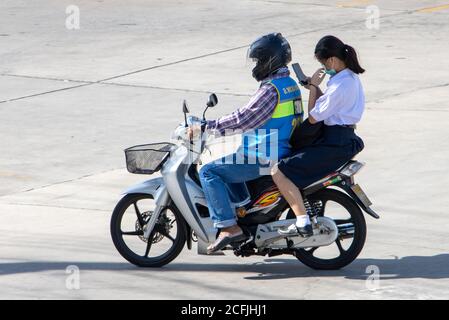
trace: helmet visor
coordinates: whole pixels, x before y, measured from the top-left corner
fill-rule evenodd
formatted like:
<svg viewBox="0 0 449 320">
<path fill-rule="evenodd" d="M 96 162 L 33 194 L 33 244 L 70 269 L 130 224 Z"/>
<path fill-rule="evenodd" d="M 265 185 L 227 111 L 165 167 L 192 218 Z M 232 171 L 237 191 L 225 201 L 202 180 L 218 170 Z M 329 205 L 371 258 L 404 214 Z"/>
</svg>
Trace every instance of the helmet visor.
<svg viewBox="0 0 449 320">
<path fill-rule="evenodd" d="M 252 73 L 253 69 L 255 68 L 258 63 L 258 59 L 253 57 L 250 57 L 250 50 L 249 48 L 246 55 L 245 64 L 245 68 L 248 72 Z"/>
</svg>

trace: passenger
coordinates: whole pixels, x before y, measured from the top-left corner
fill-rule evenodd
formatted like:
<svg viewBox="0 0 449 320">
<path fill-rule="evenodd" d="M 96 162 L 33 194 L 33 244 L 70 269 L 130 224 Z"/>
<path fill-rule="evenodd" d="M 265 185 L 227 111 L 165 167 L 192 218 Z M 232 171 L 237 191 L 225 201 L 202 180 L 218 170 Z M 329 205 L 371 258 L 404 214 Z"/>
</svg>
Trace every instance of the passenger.
<svg viewBox="0 0 449 320">
<path fill-rule="evenodd" d="M 300 235 L 304 237 L 311 236 L 313 233 L 309 217 L 306 212 L 300 190 L 333 172 L 351 159 L 364 148 L 363 140 L 354 133 L 355 126 L 360 120 L 364 111 L 365 101 L 364 92 L 358 75 L 365 71 L 359 64 L 355 49 L 333 36 L 324 36 L 317 44 L 315 48 L 315 57 L 322 65 L 309 80 L 309 84 L 305 87 L 310 90 L 308 106 L 309 113 L 308 120 L 311 124 L 324 121 L 322 138 L 315 143 L 297 150 L 293 156 L 282 160 L 272 168 L 272 177 L 278 188 L 289 204 L 296 216 L 296 223 L 279 230 L 279 234 L 291 236 Z M 326 90 L 322 92 L 319 87 L 326 74 L 330 75 Z"/>
</svg>

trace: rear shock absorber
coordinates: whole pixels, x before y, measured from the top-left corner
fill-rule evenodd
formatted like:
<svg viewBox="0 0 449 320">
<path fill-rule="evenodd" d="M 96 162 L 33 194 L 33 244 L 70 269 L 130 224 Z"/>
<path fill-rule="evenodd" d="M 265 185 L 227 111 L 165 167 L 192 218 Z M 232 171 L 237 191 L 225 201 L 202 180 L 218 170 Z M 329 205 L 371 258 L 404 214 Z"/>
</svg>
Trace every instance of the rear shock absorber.
<svg viewBox="0 0 449 320">
<path fill-rule="evenodd" d="M 304 204 L 306 211 L 309 216 L 313 226 L 314 226 L 317 224 L 317 220 L 318 212 L 314 204 L 311 205 L 307 198 L 304 198 Z"/>
</svg>

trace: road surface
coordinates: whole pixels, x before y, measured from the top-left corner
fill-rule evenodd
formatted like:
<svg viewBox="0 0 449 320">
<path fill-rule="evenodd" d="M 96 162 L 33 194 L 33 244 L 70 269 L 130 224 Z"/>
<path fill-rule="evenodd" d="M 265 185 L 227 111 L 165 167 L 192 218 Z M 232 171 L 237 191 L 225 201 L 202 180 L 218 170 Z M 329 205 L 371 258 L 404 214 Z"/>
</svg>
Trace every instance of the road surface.
<svg viewBox="0 0 449 320">
<path fill-rule="evenodd" d="M 72 1 L 51 1 L 2 0 L 0 7 L 0 298 L 5 299 L 185 299 L 420 299 L 449 298 L 449 198 L 446 193 L 449 182 L 449 86 L 447 60 L 449 48 L 449 1 L 349 0 L 336 1 L 250 0 L 209 1 L 123 0 L 100 1 L 78 0 L 74 9 Z M 136 144 L 168 140 L 175 125 L 182 120 L 181 101 L 186 98 L 193 114 L 200 114 L 210 91 L 218 93 L 219 105 L 209 112 L 209 117 L 223 115 L 244 104 L 257 88 L 245 59 L 248 46 L 258 35 L 279 30 L 291 42 L 294 61 L 300 61 L 304 70 L 310 74 L 320 66 L 313 56 L 314 45 L 323 35 L 334 34 L 356 48 L 367 73 L 361 76 L 366 92 L 366 112 L 358 130 L 367 147 L 357 158 L 368 164 L 357 178 L 374 203 L 373 207 L 381 216 L 380 221 L 367 217 L 368 235 L 364 250 L 355 262 L 340 271 L 314 271 L 289 256 L 238 258 L 231 255 L 206 257 L 186 250 L 171 264 L 160 269 L 140 269 L 124 261 L 114 248 L 109 235 L 109 218 L 122 190 L 147 177 L 131 175 L 125 169 L 123 149 Z M 79 288 L 69 285 L 73 270 L 79 270 Z M 79 8 L 79 29 L 73 19 Z"/>
</svg>

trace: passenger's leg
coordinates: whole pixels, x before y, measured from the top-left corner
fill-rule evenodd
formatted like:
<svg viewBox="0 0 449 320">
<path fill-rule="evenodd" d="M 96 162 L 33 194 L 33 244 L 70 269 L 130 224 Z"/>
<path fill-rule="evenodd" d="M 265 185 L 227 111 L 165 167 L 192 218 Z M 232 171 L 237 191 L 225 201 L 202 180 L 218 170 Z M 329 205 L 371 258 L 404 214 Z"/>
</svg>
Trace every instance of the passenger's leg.
<svg viewBox="0 0 449 320">
<path fill-rule="evenodd" d="M 290 226 L 286 229 L 281 229 L 280 232 L 282 234 L 289 235 L 300 234 L 305 236 L 309 236 L 312 234 L 312 230 L 310 226 L 310 220 L 308 216 L 304 205 L 302 196 L 300 191 L 293 182 L 292 182 L 280 171 L 276 163 L 272 169 L 272 175 L 273 179 L 279 190 L 289 204 L 295 215 L 297 220 L 294 225 Z"/>
<path fill-rule="evenodd" d="M 277 164 L 272 167 L 272 177 L 279 190 L 285 198 L 288 203 L 296 216 L 302 216 L 306 215 L 306 211 L 300 191 L 293 182 L 290 181 L 278 168 Z"/>
</svg>

